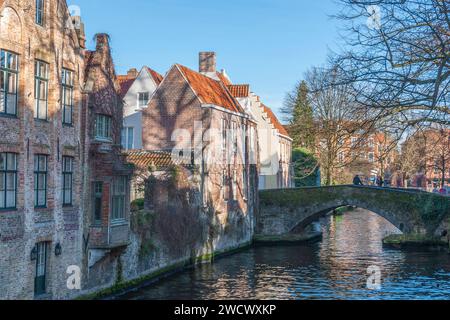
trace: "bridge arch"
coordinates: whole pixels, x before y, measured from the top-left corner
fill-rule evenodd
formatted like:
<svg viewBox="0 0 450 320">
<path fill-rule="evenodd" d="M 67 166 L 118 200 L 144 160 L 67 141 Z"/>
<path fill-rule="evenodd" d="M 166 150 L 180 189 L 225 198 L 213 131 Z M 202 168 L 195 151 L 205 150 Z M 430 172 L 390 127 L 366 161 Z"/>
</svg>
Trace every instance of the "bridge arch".
<svg viewBox="0 0 450 320">
<path fill-rule="evenodd" d="M 262 235 L 281 235 L 290 233 L 296 228 L 307 225 L 333 210 L 343 206 L 354 206 L 369 210 L 381 216 L 403 232 L 407 234 L 418 234 L 435 235 L 450 228 L 450 198 L 439 195 L 424 192 L 401 189 L 349 186 L 340 186 L 260 191 L 260 206 L 257 221 L 256 233 Z"/>
</svg>

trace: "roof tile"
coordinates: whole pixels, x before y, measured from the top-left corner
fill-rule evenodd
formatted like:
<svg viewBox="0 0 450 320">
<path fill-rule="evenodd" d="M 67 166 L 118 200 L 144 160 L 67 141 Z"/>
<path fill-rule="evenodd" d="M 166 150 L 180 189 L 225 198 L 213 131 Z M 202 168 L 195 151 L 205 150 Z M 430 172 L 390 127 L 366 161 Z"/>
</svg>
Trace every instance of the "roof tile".
<svg viewBox="0 0 450 320">
<path fill-rule="evenodd" d="M 289 137 L 289 135 L 286 129 L 280 122 L 276 116 L 270 108 L 263 104 L 262 105 L 264 111 L 268 116 L 271 122 L 274 126 L 279 132 L 282 135 Z"/>
<path fill-rule="evenodd" d="M 184 76 L 203 104 L 204 103 L 219 106 L 231 111 L 241 113 L 245 113 L 245 111 L 228 90 L 226 86 L 220 81 L 215 80 L 190 69 L 184 66 L 177 64 L 177 66 Z"/>
<path fill-rule="evenodd" d="M 241 98 L 248 97 L 250 92 L 250 86 L 247 84 L 243 84 L 245 85 L 227 85 L 228 89 L 232 95 L 236 98 Z"/>
</svg>

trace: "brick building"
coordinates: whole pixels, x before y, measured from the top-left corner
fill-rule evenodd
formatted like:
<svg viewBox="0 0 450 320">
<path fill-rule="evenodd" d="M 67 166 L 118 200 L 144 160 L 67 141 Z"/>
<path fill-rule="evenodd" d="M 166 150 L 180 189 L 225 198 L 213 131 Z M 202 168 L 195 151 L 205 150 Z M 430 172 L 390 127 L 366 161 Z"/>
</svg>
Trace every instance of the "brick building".
<svg viewBox="0 0 450 320">
<path fill-rule="evenodd" d="M 410 180 L 408 186 L 430 190 L 439 189 L 450 184 L 450 130 L 443 128 L 431 128 L 424 130 L 418 131 L 407 139 L 402 145 L 402 159 L 408 172 L 404 178 Z"/>
<path fill-rule="evenodd" d="M 83 253 L 83 272 L 86 288 L 100 286 L 105 281 L 109 281 L 113 274 L 105 273 L 105 268 L 114 268 L 118 257 L 126 248 L 130 241 L 130 183 L 132 171 L 131 167 L 127 165 L 124 157 L 121 153 L 121 134 L 123 118 L 123 105 L 120 93 L 120 87 L 116 77 L 109 44 L 109 37 L 105 34 L 97 34 L 96 39 L 96 50 L 85 52 L 85 66 L 86 92 L 82 118 L 83 122 L 81 144 L 84 148 L 84 180 L 83 191 L 84 205 L 83 244 L 85 249 Z"/>
<path fill-rule="evenodd" d="M 0 298 L 70 297 L 65 284 L 66 270 L 68 265 L 79 265 L 81 258 L 81 247 L 82 203 L 80 195 L 82 188 L 82 149 L 80 145 L 82 98 L 81 88 L 84 83 L 84 40 L 81 25 L 73 24 L 64 1 L 1 1 L 0 2 L 0 53 L 1 57 L 0 112 L 0 245 Z"/>
<path fill-rule="evenodd" d="M 349 135 L 342 143 L 338 156 L 338 162 L 343 165 L 338 174 L 342 183 L 351 183 L 354 176 L 359 174 L 364 184 L 375 184 L 377 176 L 382 176 L 385 182 L 389 183 L 394 170 L 394 166 L 398 155 L 396 142 L 386 134 L 381 132 L 364 132 L 360 130 Z"/>
<path fill-rule="evenodd" d="M 213 208 L 221 221 L 225 222 L 231 215 L 244 215 L 250 219 L 256 206 L 257 174 L 257 159 L 251 159 L 251 155 L 256 154 L 257 140 L 256 134 L 252 137 L 247 134 L 250 130 L 255 131 L 256 125 L 227 88 L 225 76 L 216 70 L 216 58 L 214 53 L 204 51 L 200 56 L 200 66 L 199 73 L 177 63 L 170 69 L 153 95 L 147 107 L 143 111 L 143 150 L 162 150 L 172 152 L 175 157 L 180 156 L 190 162 L 193 158 L 196 165 L 200 167 L 202 178 L 201 195 L 204 206 Z"/>
<path fill-rule="evenodd" d="M 86 276 L 92 250 L 106 250 L 110 252 L 118 246 L 126 246 L 129 226 L 127 215 L 128 179 L 130 172 L 118 154 L 120 150 L 120 132 L 122 124 L 122 107 L 106 35 L 97 35 L 97 49 L 93 52 L 85 51 L 84 27 L 79 17 L 70 17 L 66 1 L 52 0 L 27 1 L 23 0 L 0 0 L 0 236 L 0 299 L 60 299 L 75 297 L 80 292 L 67 289 L 67 271 L 70 266 L 78 266 Z"/>
</svg>

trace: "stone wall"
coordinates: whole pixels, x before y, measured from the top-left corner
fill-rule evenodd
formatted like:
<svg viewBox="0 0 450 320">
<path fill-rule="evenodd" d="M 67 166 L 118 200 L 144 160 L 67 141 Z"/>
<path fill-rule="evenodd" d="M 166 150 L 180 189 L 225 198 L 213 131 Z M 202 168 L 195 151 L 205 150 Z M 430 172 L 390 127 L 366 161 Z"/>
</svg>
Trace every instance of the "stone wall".
<svg viewBox="0 0 450 320">
<path fill-rule="evenodd" d="M 352 205 L 372 211 L 383 217 L 405 233 L 413 233 L 433 235 L 441 234 L 446 226 L 445 222 L 450 217 L 450 198 L 434 194 L 394 189 L 347 186 L 337 186 L 333 187 L 311 188 L 301 188 L 297 189 L 264 191 L 260 192 L 260 212 L 257 218 L 257 233 L 263 235 L 281 235 L 289 233 L 295 229 L 306 225 L 335 209 L 342 206 Z"/>
</svg>

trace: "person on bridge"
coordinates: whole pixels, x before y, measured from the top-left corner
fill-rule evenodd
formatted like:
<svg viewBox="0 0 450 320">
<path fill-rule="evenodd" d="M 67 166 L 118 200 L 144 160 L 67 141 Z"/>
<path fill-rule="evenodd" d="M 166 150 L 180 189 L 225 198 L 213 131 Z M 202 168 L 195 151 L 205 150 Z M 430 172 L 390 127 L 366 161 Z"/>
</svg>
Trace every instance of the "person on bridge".
<svg viewBox="0 0 450 320">
<path fill-rule="evenodd" d="M 381 176 L 377 176 L 376 183 L 377 186 L 379 187 L 383 187 L 384 182 L 382 177 Z"/>
<path fill-rule="evenodd" d="M 357 186 L 363 186 L 363 184 L 361 178 L 360 179 L 359 175 L 356 175 L 353 180 L 353 184 Z"/>
</svg>

